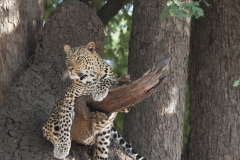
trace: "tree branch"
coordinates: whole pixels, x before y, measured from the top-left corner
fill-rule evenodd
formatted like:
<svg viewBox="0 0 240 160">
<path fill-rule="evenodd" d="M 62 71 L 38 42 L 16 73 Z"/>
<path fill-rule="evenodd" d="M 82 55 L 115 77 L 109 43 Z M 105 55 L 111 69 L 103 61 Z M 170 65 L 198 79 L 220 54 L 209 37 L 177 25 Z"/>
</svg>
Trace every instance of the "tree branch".
<svg viewBox="0 0 240 160">
<path fill-rule="evenodd" d="M 171 58 L 168 56 L 164 56 L 160 60 L 153 64 L 152 68 L 147 71 L 142 77 L 134 81 L 125 84 L 112 87 L 109 92 L 107 97 L 103 101 L 99 102 L 93 100 L 91 96 L 83 96 L 77 99 L 75 103 L 75 117 L 71 131 L 72 139 L 80 143 L 88 144 L 91 142 L 93 134 L 91 132 L 91 123 L 92 119 L 102 119 L 107 117 L 110 113 L 122 110 L 133 106 L 145 99 L 158 90 L 161 86 L 165 84 L 173 77 L 172 74 L 162 77 L 163 72 L 170 61 Z M 90 109 L 96 110 L 102 112 L 90 112 Z"/>
<path fill-rule="evenodd" d="M 124 5 L 125 0 L 108 0 L 106 4 L 97 12 L 97 16 L 100 18 L 103 23 L 104 26 L 106 26 L 111 19 L 115 16 Z"/>
</svg>

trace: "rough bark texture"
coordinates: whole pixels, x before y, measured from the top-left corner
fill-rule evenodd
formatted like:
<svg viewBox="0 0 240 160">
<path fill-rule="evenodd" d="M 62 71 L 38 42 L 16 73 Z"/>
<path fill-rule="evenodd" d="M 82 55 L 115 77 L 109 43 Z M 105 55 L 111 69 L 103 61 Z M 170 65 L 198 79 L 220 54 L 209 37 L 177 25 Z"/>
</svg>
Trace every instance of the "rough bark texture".
<svg viewBox="0 0 240 160">
<path fill-rule="evenodd" d="M 210 2 L 211 6 L 209 7 L 204 7 L 205 15 L 204 17 L 194 21 L 194 23 L 191 38 L 191 50 L 189 70 L 190 70 L 189 80 L 190 84 L 190 100 L 191 104 L 190 109 L 191 121 L 190 119 L 191 131 L 188 144 L 187 160 L 205 160 L 209 159 L 214 160 L 232 160 L 239 159 L 240 155 L 239 148 L 240 150 L 240 127 L 240 117 L 239 113 L 240 109 L 240 91 L 239 87 L 232 87 L 233 83 L 240 75 L 240 53 L 240 21 L 239 17 L 240 1 L 228 0 L 214 0 Z"/>
<path fill-rule="evenodd" d="M 43 24 L 43 0 L 35 1 L 37 0 L 1 0 L 0 3 L 0 107 L 3 102 L 4 96 L 11 85 L 20 77 L 24 70 L 28 67 L 28 63 L 30 56 L 34 54 L 37 42 L 36 35 L 38 31 L 42 28 Z"/>
<path fill-rule="evenodd" d="M 85 4 L 83 4 L 76 0 L 71 0 L 63 3 L 61 7 L 52 14 L 46 23 L 42 32 L 39 36 L 39 42 L 37 46 L 35 58 L 34 62 L 31 67 L 27 69 L 17 82 L 10 90 L 1 111 L 0 120 L 0 159 L 7 160 L 13 160 L 23 159 L 25 160 L 54 159 L 53 154 L 53 148 L 52 144 L 43 138 L 41 129 L 43 124 L 47 119 L 56 101 L 63 97 L 66 86 L 66 84 L 60 84 L 61 73 L 65 70 L 65 54 L 62 47 L 66 44 L 73 46 L 85 45 L 90 41 L 94 41 L 97 45 L 97 52 L 103 54 L 104 35 L 102 22 L 98 18 Z M 70 157 L 75 157 L 75 159 L 85 160 L 89 152 L 87 146 L 79 146 L 73 143 L 69 158 Z"/>
<path fill-rule="evenodd" d="M 125 115 L 124 124 L 124 136 L 140 154 L 152 160 L 176 160 L 181 158 L 182 141 L 184 117 L 185 91 L 186 85 L 187 72 L 186 72 L 189 48 L 189 19 L 174 18 L 164 19 L 159 19 L 159 15 L 162 9 L 162 4 L 167 2 L 163 0 L 148 0 L 150 1 L 134 0 L 133 20 L 133 24 L 130 41 L 129 66 L 129 73 L 133 79 L 140 77 L 143 72 L 157 59 L 165 54 L 171 54 L 172 60 L 167 71 L 174 72 L 174 79 L 146 100 L 132 109 L 129 113 Z"/>
</svg>

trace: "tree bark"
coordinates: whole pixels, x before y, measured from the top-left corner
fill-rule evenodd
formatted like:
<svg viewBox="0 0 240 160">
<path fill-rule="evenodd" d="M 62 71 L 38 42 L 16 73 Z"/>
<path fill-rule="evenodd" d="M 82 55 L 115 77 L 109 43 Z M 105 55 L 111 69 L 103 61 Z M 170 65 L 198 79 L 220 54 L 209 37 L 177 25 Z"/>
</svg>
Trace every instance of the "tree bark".
<svg viewBox="0 0 240 160">
<path fill-rule="evenodd" d="M 172 60 L 168 70 L 170 72 L 174 71 L 174 79 L 149 98 L 129 111 L 131 112 L 125 115 L 124 124 L 124 137 L 133 144 L 133 148 L 148 159 L 156 160 L 160 159 L 167 160 L 176 160 L 181 158 L 182 141 L 184 117 L 185 93 L 187 73 L 187 64 L 189 49 L 189 30 L 190 22 L 189 18 L 176 18 L 160 19 L 159 15 L 162 9 L 162 4 L 166 3 L 166 1 L 160 0 L 149 0 L 151 1 L 134 0 L 133 21 L 133 25 L 130 39 L 129 62 L 129 73 L 133 79 L 138 78 L 149 66 L 154 61 L 165 54 L 171 54 Z"/>
<path fill-rule="evenodd" d="M 43 159 L 45 160 L 54 159 L 53 152 L 53 148 L 52 144 L 43 138 L 41 127 L 47 119 L 55 103 L 64 95 L 66 88 L 66 84 L 60 82 L 60 80 L 62 73 L 65 69 L 65 54 L 63 50 L 63 45 L 68 44 L 71 46 L 78 46 L 87 44 L 90 41 L 94 41 L 97 45 L 97 53 L 103 54 L 104 35 L 102 22 L 98 18 L 85 4 L 83 4 L 76 0 L 71 0 L 63 3 L 48 19 L 41 33 L 38 37 L 38 43 L 34 62 L 11 88 L 2 107 L 0 118 L 0 159 L 5 160 L 16 160 L 20 159 L 29 160 L 38 160 Z M 69 157 L 73 157 L 76 159 L 86 160 L 88 157 L 89 151 L 87 146 L 78 145 L 73 143 Z"/>
<path fill-rule="evenodd" d="M 73 46 L 85 45 L 90 41 L 94 41 L 97 45 L 97 51 L 100 55 L 103 54 L 104 35 L 102 22 L 98 18 L 88 7 L 77 0 L 72 0 L 70 1 L 65 1 L 49 18 L 45 24 L 43 30 L 38 37 L 38 43 L 34 63 L 22 74 L 20 78 L 11 88 L 9 92 L 6 96 L 6 100 L 0 113 L 0 159 L 9 160 L 16 160 L 20 159 L 29 160 L 43 160 L 55 159 L 53 155 L 53 146 L 47 140 L 43 138 L 42 131 L 42 125 L 47 119 L 55 103 L 64 95 L 66 88 L 66 84 L 60 83 L 61 74 L 65 69 L 65 54 L 62 47 L 66 44 Z M 89 160 L 92 154 L 88 146 L 72 143 L 72 145 L 69 156 L 66 158 L 75 158 L 75 160 Z M 130 158 L 124 155 L 119 146 L 113 144 L 110 148 L 109 160 L 129 160 Z"/>
<path fill-rule="evenodd" d="M 231 1 L 225 0 L 220 1 L 216 0 L 213 0 L 210 7 L 204 7 L 205 16 L 198 20 L 194 20 L 192 33 L 191 36 L 191 51 L 189 67 L 190 97 L 190 113 L 191 117 L 190 122 L 191 130 L 188 143 L 188 148 L 185 159 L 194 160 L 192 159 L 205 160 L 209 159 L 214 160 L 232 160 L 239 159 L 240 155 L 239 149 L 240 147 L 240 141 L 239 137 L 240 133 L 240 115 L 239 117 L 240 92 L 239 87 L 233 88 L 233 82 L 240 76 L 240 58 L 239 54 L 240 48 L 240 23 L 239 14 L 240 2 L 232 0 Z"/>
<path fill-rule="evenodd" d="M 3 102 L 4 96 L 7 92 L 10 87 L 21 75 L 28 66 L 29 59 L 34 53 L 36 47 L 37 41 L 36 36 L 38 31 L 42 29 L 43 23 L 43 5 L 44 1 L 42 0 L 37 1 L 33 0 L 2 0 L 0 3 L 0 65 L 0 107 Z"/>
</svg>

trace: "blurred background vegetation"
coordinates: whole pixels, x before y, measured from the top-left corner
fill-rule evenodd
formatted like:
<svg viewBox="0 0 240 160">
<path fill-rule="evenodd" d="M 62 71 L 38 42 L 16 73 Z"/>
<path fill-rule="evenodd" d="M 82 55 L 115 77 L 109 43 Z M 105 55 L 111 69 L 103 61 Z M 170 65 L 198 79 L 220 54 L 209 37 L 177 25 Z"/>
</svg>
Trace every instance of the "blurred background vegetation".
<svg viewBox="0 0 240 160">
<path fill-rule="evenodd" d="M 115 73 L 117 77 L 125 73 L 128 73 L 127 68 L 128 70 L 128 52 L 130 35 L 133 5 L 133 0 L 125 0 L 124 5 L 120 11 L 111 20 L 105 27 L 104 32 L 105 32 L 105 36 L 104 53 L 103 58 L 112 66 Z M 189 91 L 187 87 L 186 92 L 186 100 L 184 124 L 184 129 L 183 133 L 184 135 L 183 140 L 183 144 L 186 144 L 188 134 L 190 130 L 189 121 Z M 48 17 L 64 0 L 46 0 L 45 3 L 44 16 L 45 21 Z M 124 113 L 119 113 L 114 122 L 115 128 L 119 131 L 122 136 L 123 134 L 123 119 Z M 96 13 L 108 0 L 97 0 L 92 10 Z"/>
</svg>

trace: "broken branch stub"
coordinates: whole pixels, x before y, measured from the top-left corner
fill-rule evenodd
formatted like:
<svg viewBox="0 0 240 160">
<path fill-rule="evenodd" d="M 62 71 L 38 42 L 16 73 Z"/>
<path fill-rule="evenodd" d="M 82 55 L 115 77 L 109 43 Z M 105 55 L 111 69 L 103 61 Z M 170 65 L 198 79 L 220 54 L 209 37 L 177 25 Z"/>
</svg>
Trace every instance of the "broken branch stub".
<svg viewBox="0 0 240 160">
<path fill-rule="evenodd" d="M 144 73 L 142 77 L 134 81 L 127 83 L 125 81 L 125 83 L 121 85 L 113 86 L 110 90 L 107 97 L 102 101 L 101 102 L 93 101 L 93 99 L 89 96 L 83 96 L 77 99 L 75 105 L 76 110 L 74 111 L 81 112 L 76 114 L 78 115 L 82 115 L 86 118 L 90 117 L 88 116 L 89 111 L 86 111 L 86 107 L 85 106 L 85 110 L 81 109 L 80 109 L 82 105 L 87 106 L 92 109 L 96 110 L 101 111 L 108 114 L 114 112 L 122 110 L 128 108 L 135 105 L 143 100 L 155 92 L 156 92 L 159 87 L 167 83 L 172 77 L 172 75 L 161 77 L 163 73 L 171 59 L 169 56 L 165 56 L 153 64 L 152 68 L 150 69 L 145 73 Z M 124 81 L 125 79 L 125 75 L 123 79 Z"/>
<path fill-rule="evenodd" d="M 136 80 L 131 82 L 125 83 L 129 77 L 123 76 L 122 80 L 123 84 L 117 85 L 110 88 L 108 95 L 103 101 L 99 102 L 95 101 L 89 96 L 83 96 L 78 98 L 75 103 L 75 116 L 72 127 L 71 132 L 71 138 L 79 143 L 87 144 L 91 143 L 93 133 L 91 133 L 91 121 L 95 121 L 98 117 L 100 121 L 105 116 L 100 115 L 96 112 L 90 112 L 90 109 L 103 112 L 107 115 L 114 112 L 129 108 L 144 100 L 144 99 L 148 97 L 159 89 L 159 87 L 165 84 L 173 77 L 172 74 L 165 76 L 161 77 L 163 73 L 171 59 L 170 56 L 165 56 L 153 64 L 152 68 L 147 71 L 142 77 Z"/>
<path fill-rule="evenodd" d="M 129 83 L 118 86 L 115 86 L 111 88 L 109 92 L 107 97 L 102 101 L 101 102 L 93 101 L 93 100 L 90 96 L 86 97 L 85 101 L 88 107 L 95 110 L 101 111 L 105 113 L 110 113 L 128 108 L 135 105 L 151 95 L 152 94 L 157 91 L 158 88 L 163 85 L 167 82 L 172 78 L 172 75 L 161 77 L 169 62 L 171 58 L 169 56 L 165 56 L 153 64 L 152 68 L 147 71 L 142 77 L 136 80 Z M 76 107 L 78 106 L 77 104 Z"/>
</svg>

